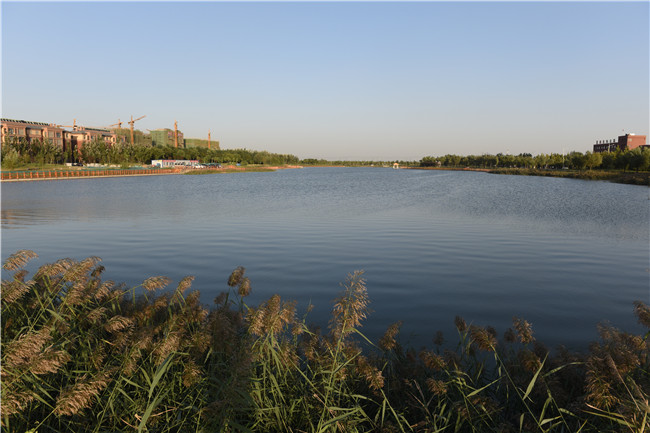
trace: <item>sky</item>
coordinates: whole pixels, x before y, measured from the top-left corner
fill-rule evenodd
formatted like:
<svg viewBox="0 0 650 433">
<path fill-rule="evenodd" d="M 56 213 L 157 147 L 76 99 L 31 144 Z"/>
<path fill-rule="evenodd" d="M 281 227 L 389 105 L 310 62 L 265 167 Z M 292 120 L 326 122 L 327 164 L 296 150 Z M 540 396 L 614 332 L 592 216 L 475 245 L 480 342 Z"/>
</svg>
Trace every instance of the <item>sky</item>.
<svg viewBox="0 0 650 433">
<path fill-rule="evenodd" d="M 649 2 L 257 2 L 2 2 L 2 117 L 68 125 L 105 126 L 142 116 L 135 129 L 173 128 L 175 120 L 186 138 L 218 139 L 223 149 L 242 148 L 332 160 L 420 160 L 423 156 L 579 152 L 590 151 L 596 140 L 612 139 L 625 133 L 649 135 L 649 16 Z"/>
</svg>

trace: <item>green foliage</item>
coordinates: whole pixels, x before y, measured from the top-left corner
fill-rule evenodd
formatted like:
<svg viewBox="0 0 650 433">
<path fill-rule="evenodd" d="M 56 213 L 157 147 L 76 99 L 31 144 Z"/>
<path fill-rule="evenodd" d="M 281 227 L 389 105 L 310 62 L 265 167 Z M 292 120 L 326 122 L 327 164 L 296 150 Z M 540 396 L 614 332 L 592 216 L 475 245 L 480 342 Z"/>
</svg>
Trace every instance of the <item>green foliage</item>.
<svg viewBox="0 0 650 433">
<path fill-rule="evenodd" d="M 329 161 L 324 159 L 308 158 L 299 161 L 300 165 L 307 166 L 332 166 L 355 167 L 392 167 L 393 163 L 397 162 L 400 166 L 417 165 L 417 163 L 413 161 L 376 161 L 364 160 L 360 161 L 342 160 L 337 160 Z"/>
<path fill-rule="evenodd" d="M 130 290 L 100 278 L 104 269 L 95 256 L 78 262 L 67 258 L 41 267 L 29 281 L 24 266 L 37 255 L 30 251 L 19 251 L 4 261 L 3 272 L 14 274 L 2 281 L 2 364 L 1 413 L 3 431 L 77 431 L 202 432 L 223 431 L 296 432 L 435 431 L 472 432 L 639 432 L 648 431 L 650 384 L 650 331 L 644 336 L 629 334 L 607 326 L 600 327 L 601 340 L 585 354 L 573 354 L 561 349 L 554 356 L 534 338 L 530 323 L 516 317 L 500 341 L 494 328 L 467 324 L 457 316 L 458 343 L 444 346 L 441 333 L 435 337 L 433 349 L 402 348 L 398 338 L 400 322 L 391 325 L 376 346 L 360 332 L 368 311 L 369 300 L 362 271 L 349 275 L 333 307 L 329 330 L 325 334 L 296 315 L 295 303 L 274 296 L 257 306 L 249 306 L 244 301 L 251 291 L 251 283 L 240 266 L 227 280 L 229 288 L 217 297 L 211 310 L 200 304 L 198 291 L 190 292 L 192 277 L 185 277 L 173 290 L 162 290 L 170 283 L 166 277 L 152 277 Z M 636 301 L 634 311 L 641 324 L 650 329 L 650 307 Z"/>
<path fill-rule="evenodd" d="M 634 150 L 599 153 L 587 152 L 583 154 L 579 152 L 572 152 L 565 156 L 558 154 L 541 154 L 534 157 L 530 154 L 510 155 L 499 154 L 495 155 L 471 155 L 467 156 L 447 155 L 439 157 L 425 156 L 419 162 L 419 167 L 460 167 L 483 168 L 519 168 L 560 169 L 564 167 L 577 170 L 610 169 L 645 171 L 650 170 L 650 149 L 643 147 L 639 147 Z"/>
<path fill-rule="evenodd" d="M 74 155 L 69 148 L 64 150 L 45 141 L 34 140 L 28 143 L 25 139 L 9 138 L 2 147 L 2 157 L 9 156 L 9 164 L 15 167 L 23 164 L 34 163 L 42 164 L 71 162 L 76 159 L 86 163 L 115 164 L 119 165 L 138 164 L 150 164 L 153 159 L 181 159 L 198 160 L 205 163 L 246 164 L 253 164 L 277 166 L 298 164 L 299 160 L 296 156 L 288 154 L 275 154 L 264 151 L 252 151 L 244 149 L 231 149 L 227 150 L 209 149 L 205 147 L 175 148 L 171 146 L 161 147 L 153 147 L 146 144 L 146 139 L 136 140 L 136 145 L 130 145 L 130 137 L 124 141 L 120 140 L 115 144 L 111 145 L 105 142 L 100 138 L 96 138 L 80 147 Z M 131 133 L 128 129 L 118 130 L 118 136 Z M 145 137 L 142 132 L 136 130 L 136 137 Z M 17 160 L 12 151 L 20 155 Z"/>
<path fill-rule="evenodd" d="M 20 155 L 14 148 L 8 147 L 3 147 L 2 150 L 1 164 L 3 169 L 11 170 L 15 168 L 20 165 L 21 159 Z"/>
<path fill-rule="evenodd" d="M 63 149 L 55 145 L 49 139 L 37 139 L 28 141 L 24 138 L 12 137 L 7 137 L 2 146 L 2 150 L 3 166 L 5 157 L 9 156 L 10 160 L 10 164 L 14 164 L 14 166 L 25 164 L 36 164 L 42 166 L 46 164 L 60 164 L 65 162 L 65 155 Z M 16 153 L 20 156 L 18 158 L 12 153 Z"/>
</svg>

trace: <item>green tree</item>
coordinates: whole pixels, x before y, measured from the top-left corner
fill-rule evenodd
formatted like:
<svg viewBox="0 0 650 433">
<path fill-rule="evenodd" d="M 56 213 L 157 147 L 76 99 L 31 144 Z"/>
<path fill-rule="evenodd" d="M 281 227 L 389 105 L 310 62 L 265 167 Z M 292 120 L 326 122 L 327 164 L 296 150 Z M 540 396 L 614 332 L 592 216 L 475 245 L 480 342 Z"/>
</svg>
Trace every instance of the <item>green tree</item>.
<svg viewBox="0 0 650 433">
<path fill-rule="evenodd" d="M 569 164 L 570 162 L 570 167 L 574 169 L 583 170 L 586 166 L 587 162 L 587 158 L 582 153 L 578 152 L 571 152 L 568 156 Z"/>
<path fill-rule="evenodd" d="M 636 170 L 637 172 L 641 170 L 644 171 L 648 170 L 650 167 L 650 151 L 644 148 L 639 147 L 628 152 L 630 154 L 629 158 L 630 164 L 629 162 L 630 169 Z"/>
<path fill-rule="evenodd" d="M 597 153 L 587 152 L 585 155 L 585 166 L 591 170 L 598 167 L 602 164 L 602 155 L 601 153 Z"/>
</svg>

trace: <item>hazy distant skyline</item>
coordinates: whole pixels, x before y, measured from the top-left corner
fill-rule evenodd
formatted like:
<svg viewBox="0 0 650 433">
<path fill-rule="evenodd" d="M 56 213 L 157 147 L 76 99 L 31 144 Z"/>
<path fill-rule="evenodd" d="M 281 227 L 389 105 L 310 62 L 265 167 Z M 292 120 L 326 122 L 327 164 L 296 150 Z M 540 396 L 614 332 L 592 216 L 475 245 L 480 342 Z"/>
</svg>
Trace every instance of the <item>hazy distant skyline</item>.
<svg viewBox="0 0 650 433">
<path fill-rule="evenodd" d="M 103 126 L 145 115 L 135 126 L 139 130 L 173 127 L 175 119 L 186 138 L 207 138 L 208 129 L 223 148 L 242 148 L 294 154 L 302 158 L 385 160 L 418 160 L 426 155 L 502 153 L 548 153 L 591 150 L 594 140 L 610 139 L 627 132 L 649 134 L 649 2 L 394 2 L 99 2 L 2 2 L 2 117 L 57 123 Z"/>
</svg>

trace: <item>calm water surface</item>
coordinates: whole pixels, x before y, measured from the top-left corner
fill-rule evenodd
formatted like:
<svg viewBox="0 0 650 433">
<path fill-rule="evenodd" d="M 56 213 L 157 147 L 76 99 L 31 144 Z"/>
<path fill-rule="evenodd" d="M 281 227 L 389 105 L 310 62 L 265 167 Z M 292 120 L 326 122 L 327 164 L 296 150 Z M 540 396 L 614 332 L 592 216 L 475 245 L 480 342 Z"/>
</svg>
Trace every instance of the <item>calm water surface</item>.
<svg viewBox="0 0 650 433">
<path fill-rule="evenodd" d="M 310 302 L 315 305 L 310 320 L 326 326 L 332 300 L 341 289 L 339 283 L 353 270 L 364 269 L 374 312 L 366 322 L 365 333 L 377 338 L 392 321 L 403 320 L 402 342 L 429 346 L 436 331 L 441 329 L 451 342 L 455 339 L 454 316 L 459 315 L 476 324 L 493 325 L 502 334 L 515 315 L 531 320 L 537 337 L 551 345 L 562 344 L 580 350 L 597 337 L 596 324 L 608 319 L 615 326 L 634 332 L 642 330 L 631 313 L 634 299 L 650 303 L 649 269 L 649 188 L 592 181 L 495 175 L 470 172 L 400 170 L 376 168 L 311 168 L 263 173 L 64 180 L 2 184 L 2 259 L 19 249 L 32 249 L 40 255 L 30 269 L 63 258 L 102 257 L 107 279 L 134 285 L 151 276 L 166 275 L 176 282 L 186 275 L 196 276 L 193 286 L 207 304 L 226 287 L 227 277 L 236 266 L 245 266 L 253 286 L 252 304 L 276 294 L 298 301 L 302 312 Z"/>
</svg>

